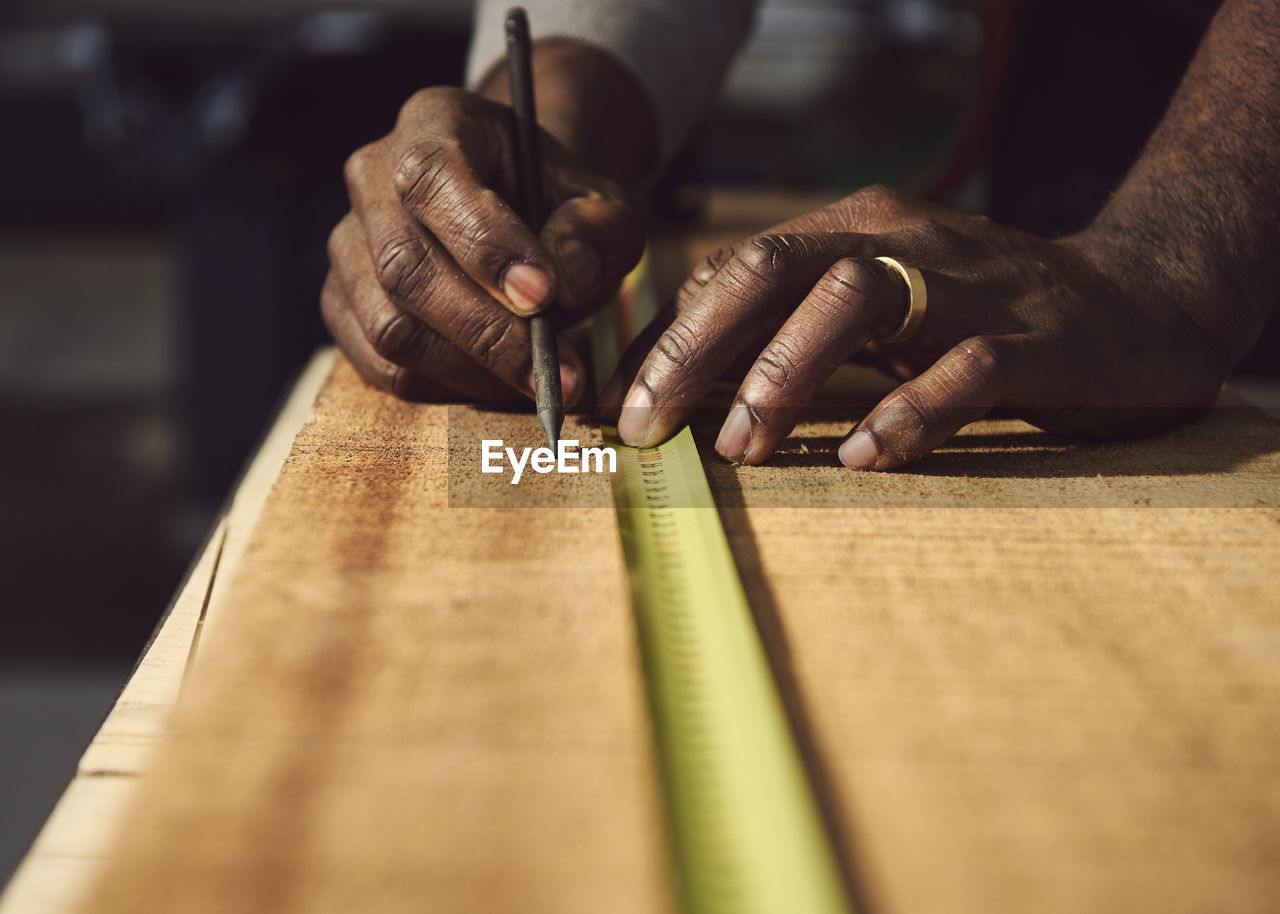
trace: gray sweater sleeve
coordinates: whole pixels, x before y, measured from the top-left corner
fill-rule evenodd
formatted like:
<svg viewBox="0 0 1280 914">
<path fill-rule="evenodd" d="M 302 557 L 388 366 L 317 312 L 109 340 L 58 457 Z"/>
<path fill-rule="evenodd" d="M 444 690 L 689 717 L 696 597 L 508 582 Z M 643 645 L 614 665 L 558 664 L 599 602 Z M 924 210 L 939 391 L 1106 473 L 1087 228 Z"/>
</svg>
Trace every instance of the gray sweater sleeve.
<svg viewBox="0 0 1280 914">
<path fill-rule="evenodd" d="M 659 149 L 665 162 L 705 113 L 716 94 L 733 57 L 750 31 L 758 0 L 523 0 L 534 40 L 557 37 L 575 39 L 607 51 L 630 70 L 653 103 L 659 134 Z M 520 0 L 476 0 L 474 30 L 467 68 L 467 84 L 473 86 L 505 55 L 503 24 L 506 10 Z"/>
</svg>

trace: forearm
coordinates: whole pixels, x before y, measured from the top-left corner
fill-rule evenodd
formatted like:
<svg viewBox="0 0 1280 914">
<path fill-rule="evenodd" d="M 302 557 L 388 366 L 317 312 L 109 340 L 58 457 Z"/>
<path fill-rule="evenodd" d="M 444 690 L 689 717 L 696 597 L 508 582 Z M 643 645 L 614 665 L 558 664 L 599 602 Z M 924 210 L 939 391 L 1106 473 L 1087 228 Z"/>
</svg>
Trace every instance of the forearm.
<svg viewBox="0 0 1280 914">
<path fill-rule="evenodd" d="M 1214 20 L 1164 118 L 1129 175 L 1086 235 L 1114 246 L 1119 256 L 1127 256 L 1138 275 L 1163 286 L 1165 294 L 1179 305 L 1206 334 L 1227 370 L 1250 348 L 1268 312 L 1280 295 L 1280 6 L 1270 0 L 1227 0 Z"/>
<path fill-rule="evenodd" d="M 629 72 L 605 52 L 570 39 L 551 39 L 534 44 L 532 63 L 538 119 L 541 126 L 572 151 L 587 168 L 633 189 L 652 171 L 657 159 L 656 119 L 651 103 Z M 508 71 L 504 65 L 492 68 L 476 88 L 483 96 L 506 103 L 510 101 Z"/>
</svg>

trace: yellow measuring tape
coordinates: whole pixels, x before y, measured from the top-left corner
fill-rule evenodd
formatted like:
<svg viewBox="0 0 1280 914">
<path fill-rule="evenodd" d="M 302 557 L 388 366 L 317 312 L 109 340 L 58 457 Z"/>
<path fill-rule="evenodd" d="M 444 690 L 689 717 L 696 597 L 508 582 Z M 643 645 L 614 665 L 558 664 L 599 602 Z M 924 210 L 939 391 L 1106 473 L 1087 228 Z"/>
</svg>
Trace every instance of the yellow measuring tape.
<svg viewBox="0 0 1280 914">
<path fill-rule="evenodd" d="M 850 911 L 836 862 L 720 522 L 691 432 L 686 428 L 660 447 L 639 449 L 622 446 L 612 429 L 605 429 L 606 443 L 618 451 L 618 471 L 613 478 L 613 491 L 632 590 L 681 900 L 688 914 L 824 914 Z"/>
</svg>

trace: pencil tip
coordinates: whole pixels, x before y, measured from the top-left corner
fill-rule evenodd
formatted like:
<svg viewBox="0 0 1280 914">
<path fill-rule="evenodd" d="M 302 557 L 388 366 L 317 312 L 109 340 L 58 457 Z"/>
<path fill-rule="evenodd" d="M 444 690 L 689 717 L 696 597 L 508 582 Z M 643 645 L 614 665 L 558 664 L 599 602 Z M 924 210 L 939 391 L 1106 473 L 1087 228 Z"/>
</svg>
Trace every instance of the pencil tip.
<svg viewBox="0 0 1280 914">
<path fill-rule="evenodd" d="M 538 419 L 547 439 L 549 447 L 553 450 L 557 448 L 563 423 L 563 412 L 553 408 L 538 409 Z"/>
</svg>

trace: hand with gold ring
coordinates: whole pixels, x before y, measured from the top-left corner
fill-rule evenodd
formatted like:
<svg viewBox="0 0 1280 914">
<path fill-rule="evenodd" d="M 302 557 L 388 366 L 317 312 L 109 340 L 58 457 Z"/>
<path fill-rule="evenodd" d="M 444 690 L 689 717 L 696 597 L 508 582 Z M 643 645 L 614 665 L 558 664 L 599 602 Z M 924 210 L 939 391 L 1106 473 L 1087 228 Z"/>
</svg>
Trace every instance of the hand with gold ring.
<svg viewBox="0 0 1280 914">
<path fill-rule="evenodd" d="M 603 406 L 622 406 L 617 428 L 624 443 L 655 445 L 676 431 L 717 379 L 745 357 L 751 360 L 716 442 L 716 451 L 729 460 L 752 464 L 767 461 L 835 367 L 864 351 L 893 368 L 904 382 L 869 413 L 840 445 L 837 456 L 848 467 L 889 469 L 930 452 L 960 428 L 998 405 L 1054 433 L 1099 436 L 1134 435 L 1162 430 L 1213 402 L 1225 371 L 1168 281 L 1086 233 L 1052 242 L 883 188 L 869 188 L 717 252 L 695 269 L 672 303 L 631 347 L 600 398 Z"/>
</svg>

